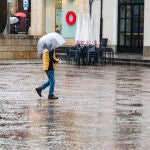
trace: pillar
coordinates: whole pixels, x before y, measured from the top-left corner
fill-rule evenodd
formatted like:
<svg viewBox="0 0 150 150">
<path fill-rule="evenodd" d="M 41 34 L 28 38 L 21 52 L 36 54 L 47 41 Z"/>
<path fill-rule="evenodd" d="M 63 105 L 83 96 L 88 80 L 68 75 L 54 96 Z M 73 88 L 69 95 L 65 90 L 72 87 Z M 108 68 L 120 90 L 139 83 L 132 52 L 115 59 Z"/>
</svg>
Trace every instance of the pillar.
<svg viewBox="0 0 150 150">
<path fill-rule="evenodd" d="M 30 30 L 30 34 L 33 35 L 40 35 L 44 34 L 44 0 L 37 0 L 39 1 L 35 0 L 31 0 L 31 26 L 29 30 Z"/>
</svg>

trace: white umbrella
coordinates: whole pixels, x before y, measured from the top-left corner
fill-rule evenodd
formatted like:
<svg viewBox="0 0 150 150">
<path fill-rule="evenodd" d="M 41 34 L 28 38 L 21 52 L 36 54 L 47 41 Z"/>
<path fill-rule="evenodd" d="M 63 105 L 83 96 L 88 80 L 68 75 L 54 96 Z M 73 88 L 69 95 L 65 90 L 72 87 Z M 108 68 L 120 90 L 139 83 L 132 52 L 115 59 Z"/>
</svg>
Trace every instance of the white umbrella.
<svg viewBox="0 0 150 150">
<path fill-rule="evenodd" d="M 93 45 L 94 45 L 94 41 L 93 43 L 94 39 L 93 41 L 94 29 L 93 28 L 94 24 L 94 20 L 92 16 L 90 18 L 90 34 L 89 32 L 90 38 L 90 44 Z"/>
<path fill-rule="evenodd" d="M 40 38 L 37 44 L 37 49 L 39 54 L 42 54 L 43 53 L 44 45 L 46 44 L 49 51 L 51 51 L 51 50 L 61 46 L 66 42 L 64 38 L 59 34 L 55 32 L 51 32 L 53 33 L 48 33 L 48 34 Z"/>
<path fill-rule="evenodd" d="M 86 23 L 86 14 L 82 14 L 82 22 L 80 35 L 80 39 L 79 40 L 81 41 L 81 45 L 84 45 L 85 43 L 85 37 L 86 35 L 84 34 L 87 34 L 87 30 L 85 29 L 86 27 L 84 26 L 88 25 Z"/>
<path fill-rule="evenodd" d="M 90 17 L 90 16 L 89 12 L 88 14 L 80 14 L 78 18 L 77 25 L 76 34 L 75 38 L 76 44 L 78 43 L 82 45 L 86 45 L 93 44 L 94 46 L 95 41 L 95 37 L 96 31 L 94 24 L 94 18 Z"/>
<path fill-rule="evenodd" d="M 18 22 L 20 20 L 16 17 L 10 17 L 10 24 L 14 24 Z"/>
<path fill-rule="evenodd" d="M 81 31 L 82 23 L 82 15 L 80 14 L 78 14 L 77 24 L 76 29 L 75 40 L 75 44 L 79 44 L 80 42 Z"/>
<path fill-rule="evenodd" d="M 97 17 L 93 15 L 92 17 L 93 23 L 92 30 L 93 30 L 92 34 L 93 32 L 92 37 L 92 43 L 93 41 L 95 45 L 99 45 L 100 42 L 99 37 L 99 22 L 98 18 L 95 18 Z"/>
<path fill-rule="evenodd" d="M 84 27 L 85 25 L 84 30 L 85 31 L 83 39 L 84 43 L 84 44 L 89 45 L 91 42 L 91 31 L 92 33 L 91 28 L 91 21 L 90 14 L 85 14 L 85 21 L 84 19 L 85 23 Z"/>
</svg>

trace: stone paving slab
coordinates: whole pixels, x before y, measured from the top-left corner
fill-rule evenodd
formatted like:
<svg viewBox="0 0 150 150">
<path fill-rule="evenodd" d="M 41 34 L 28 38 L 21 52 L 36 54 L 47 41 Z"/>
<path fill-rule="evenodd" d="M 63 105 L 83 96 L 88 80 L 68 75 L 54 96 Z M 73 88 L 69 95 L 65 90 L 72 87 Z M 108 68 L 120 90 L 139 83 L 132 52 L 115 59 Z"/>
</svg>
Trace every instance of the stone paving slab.
<svg viewBox="0 0 150 150">
<path fill-rule="evenodd" d="M 134 66 L 113 66 L 109 65 L 103 66 L 81 66 L 62 64 L 58 64 L 56 70 L 56 83 L 55 94 L 60 98 L 54 102 L 47 99 L 48 89 L 46 89 L 42 92 L 42 96 L 40 99 L 35 91 L 35 87 L 44 82 L 47 78 L 42 68 L 42 64 L 35 64 L 31 62 L 28 64 L 0 65 L 0 146 L 0 150 L 12 150 L 10 149 L 19 150 L 148 150 L 150 146 L 149 140 L 150 138 L 150 130 L 149 126 L 150 122 L 150 103 L 149 99 L 150 95 L 150 81 L 149 77 L 150 71 L 148 67 Z"/>
<path fill-rule="evenodd" d="M 127 59 L 138 60 L 136 61 L 140 60 L 138 61 L 142 60 L 145 60 L 150 61 L 150 56 L 144 56 L 141 54 L 128 54 L 124 53 L 126 54 L 115 54 L 115 56 L 113 57 L 120 59 Z"/>
<path fill-rule="evenodd" d="M 0 65 L 10 65 L 23 64 L 41 64 L 42 63 L 42 59 L 20 59 L 16 60 L 0 60 Z"/>
</svg>

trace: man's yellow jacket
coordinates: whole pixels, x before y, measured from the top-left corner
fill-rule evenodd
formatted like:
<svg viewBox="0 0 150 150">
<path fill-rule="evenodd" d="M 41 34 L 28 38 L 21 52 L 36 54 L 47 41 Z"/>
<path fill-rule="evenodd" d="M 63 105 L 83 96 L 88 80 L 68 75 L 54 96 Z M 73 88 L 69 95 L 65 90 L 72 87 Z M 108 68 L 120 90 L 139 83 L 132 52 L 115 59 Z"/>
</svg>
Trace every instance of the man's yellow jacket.
<svg viewBox="0 0 150 150">
<path fill-rule="evenodd" d="M 44 48 L 42 57 L 43 61 L 43 70 L 55 70 L 56 64 L 56 62 L 57 64 L 59 60 L 56 56 L 55 50 L 53 50 L 49 52 L 48 49 L 45 49 Z"/>
</svg>

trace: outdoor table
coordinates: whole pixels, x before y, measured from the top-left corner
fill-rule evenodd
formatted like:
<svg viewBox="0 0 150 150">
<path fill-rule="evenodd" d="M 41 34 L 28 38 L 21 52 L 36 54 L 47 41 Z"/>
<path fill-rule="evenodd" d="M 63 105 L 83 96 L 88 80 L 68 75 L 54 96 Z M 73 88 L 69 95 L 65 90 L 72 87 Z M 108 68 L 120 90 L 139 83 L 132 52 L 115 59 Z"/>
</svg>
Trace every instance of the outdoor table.
<svg viewBox="0 0 150 150">
<path fill-rule="evenodd" d="M 113 49 L 109 47 L 104 47 L 106 48 L 101 48 L 100 51 L 100 60 L 101 64 L 105 64 L 108 63 L 109 65 L 109 63 L 113 64 L 114 60 L 114 54 Z"/>
<path fill-rule="evenodd" d="M 98 64 L 99 62 L 99 52 L 95 46 L 89 46 L 87 50 L 86 63 L 88 65 L 92 63 L 94 66 L 94 64 Z"/>
<path fill-rule="evenodd" d="M 77 55 L 76 46 L 67 46 L 65 47 L 66 57 L 66 62 L 68 63 L 72 63 L 72 58 L 75 63 L 77 59 Z"/>
</svg>

